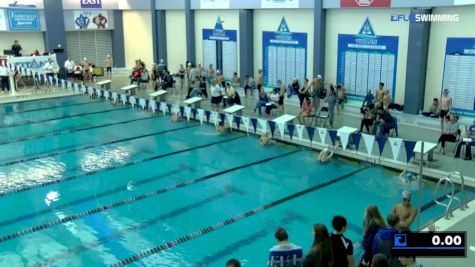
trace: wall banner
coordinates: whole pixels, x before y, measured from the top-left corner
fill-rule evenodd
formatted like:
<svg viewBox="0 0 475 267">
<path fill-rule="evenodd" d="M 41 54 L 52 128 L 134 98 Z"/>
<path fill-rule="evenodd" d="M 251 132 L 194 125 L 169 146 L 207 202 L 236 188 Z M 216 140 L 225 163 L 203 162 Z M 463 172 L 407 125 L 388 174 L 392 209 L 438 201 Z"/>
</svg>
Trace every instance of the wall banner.
<svg viewBox="0 0 475 267">
<path fill-rule="evenodd" d="M 291 32 L 284 17 L 283 17 L 277 30 L 278 31 L 272 32 L 264 31 L 263 34 L 263 82 L 265 86 L 273 87 L 277 86 L 277 81 L 280 80 L 286 85 L 290 84 L 295 77 L 302 83 L 306 77 L 307 63 L 307 33 L 299 33 Z"/>
<path fill-rule="evenodd" d="M 9 63 L 15 65 L 13 66 L 22 67 L 28 69 L 34 72 L 43 73 L 44 73 L 44 66 L 50 57 L 53 61 L 53 65 L 55 69 L 59 70 L 59 65 L 58 67 L 57 59 L 55 54 L 52 55 L 48 56 L 36 56 L 30 57 L 32 56 L 24 57 L 12 57 L 9 59 Z"/>
<path fill-rule="evenodd" d="M 6 18 L 5 11 L 4 9 L 0 9 L 0 31 L 7 31 L 7 22 Z"/>
<path fill-rule="evenodd" d="M 231 79 L 234 72 L 237 72 L 237 30 L 225 30 L 222 25 L 224 22 L 218 15 L 214 29 L 202 29 L 203 43 L 202 47 L 203 51 L 203 66 L 206 70 L 211 63 L 215 69 L 221 71 L 226 79 Z"/>
<path fill-rule="evenodd" d="M 390 7 L 391 5 L 391 0 L 340 0 L 340 7 L 360 7 L 367 8 L 378 7 L 376 8 L 385 7 Z"/>
<path fill-rule="evenodd" d="M 102 8 L 102 0 L 80 0 L 81 9 L 82 8 Z"/>
<path fill-rule="evenodd" d="M 9 26 L 11 31 L 40 31 L 40 15 L 38 10 L 17 10 L 9 9 L 8 14 Z"/>
<path fill-rule="evenodd" d="M 348 34 L 338 34 L 337 76 L 337 83 L 345 86 L 347 95 L 351 98 L 358 99 L 363 99 L 368 90 L 375 92 L 381 82 L 385 84 L 385 89 L 389 90 L 393 100 L 395 93 L 398 46 L 398 36 L 376 36 L 374 30 L 368 18 L 365 21 L 358 34 L 354 35 Z"/>
<path fill-rule="evenodd" d="M 1 0 L 0 3 L 0 7 L 17 8 L 36 8 L 37 6 L 37 0 Z"/>
<path fill-rule="evenodd" d="M 200 8 L 203 9 L 229 9 L 230 7 L 230 0 L 200 0 Z"/>
<path fill-rule="evenodd" d="M 299 0 L 261 0 L 261 8 L 298 8 L 299 6 Z"/>
<path fill-rule="evenodd" d="M 83 30 L 87 29 L 91 30 L 104 29 L 108 29 L 108 23 L 109 19 L 108 15 L 108 11 L 102 10 L 100 11 L 74 11 L 73 20 L 74 18 L 75 29 L 83 29 Z"/>
</svg>

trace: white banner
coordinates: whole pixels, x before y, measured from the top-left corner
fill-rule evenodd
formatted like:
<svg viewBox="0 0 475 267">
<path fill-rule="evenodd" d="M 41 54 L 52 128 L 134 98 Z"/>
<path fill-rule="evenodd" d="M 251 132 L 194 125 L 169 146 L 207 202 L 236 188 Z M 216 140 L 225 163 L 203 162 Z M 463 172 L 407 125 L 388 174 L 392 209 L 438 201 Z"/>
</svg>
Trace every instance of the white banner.
<svg viewBox="0 0 475 267">
<path fill-rule="evenodd" d="M 261 8 L 299 8 L 299 0 L 261 0 Z"/>
<path fill-rule="evenodd" d="M 302 125 L 297 124 L 296 126 L 297 132 L 298 137 L 300 141 L 303 141 L 303 130 L 306 128 L 304 127 L 306 126 Z"/>
<path fill-rule="evenodd" d="M 249 132 L 250 120 L 248 117 L 245 117 L 243 116 L 241 117 L 242 121 L 243 124 L 246 129 L 246 132 Z"/>
<path fill-rule="evenodd" d="M 8 63 L 11 64 L 15 65 L 17 67 L 22 67 L 32 71 L 40 73 L 40 74 L 45 73 L 44 69 L 44 65 L 47 63 L 49 58 L 51 58 L 53 67 L 56 71 L 59 71 L 59 66 L 57 62 L 56 56 L 54 53 L 53 55 L 45 56 L 33 56 L 17 57 L 13 57 L 9 59 Z"/>
<path fill-rule="evenodd" d="M 215 111 L 211 112 L 210 118 L 210 122 L 214 124 L 216 127 L 219 123 L 219 113 L 217 112 L 213 112 Z"/>
<path fill-rule="evenodd" d="M 0 7 L 15 8 L 36 8 L 37 6 L 37 0 L 0 0 Z"/>
<path fill-rule="evenodd" d="M 108 11 L 104 10 L 97 11 L 85 10 L 80 11 L 74 11 L 73 14 L 74 14 L 72 19 L 74 20 L 75 29 L 81 29 L 85 30 L 87 29 L 91 30 L 104 29 L 108 29 L 108 22 L 109 20 Z"/>
<path fill-rule="evenodd" d="M 391 146 L 393 157 L 394 160 L 397 160 L 400 150 L 403 140 L 398 138 L 388 138 L 389 142 Z"/>
<path fill-rule="evenodd" d="M 233 114 L 231 114 L 227 113 L 226 115 L 229 125 L 230 129 L 232 129 L 233 125 L 233 118 L 234 118 Z"/>
<path fill-rule="evenodd" d="M 325 128 L 317 128 L 318 134 L 319 132 L 320 141 L 322 145 L 325 145 L 325 141 L 327 132 L 327 129 Z"/>
<path fill-rule="evenodd" d="M 168 108 L 166 103 L 165 102 L 161 102 L 160 105 L 160 109 L 163 113 L 164 115 L 168 112 Z"/>
<path fill-rule="evenodd" d="M 362 134 L 363 140 L 364 140 L 368 156 L 369 155 L 371 155 L 372 150 L 375 138 L 375 136 L 374 135 Z"/>
<path fill-rule="evenodd" d="M 7 23 L 6 18 L 5 11 L 4 9 L 0 9 L 0 31 L 7 31 Z"/>
<path fill-rule="evenodd" d="M 280 134 L 283 140 L 285 133 L 285 124 L 283 123 L 276 123 L 277 127 L 279 130 Z"/>
<path fill-rule="evenodd" d="M 200 121 L 200 124 L 204 124 L 203 123 L 205 117 L 205 113 L 203 109 L 197 109 L 199 121 Z"/>
<path fill-rule="evenodd" d="M 268 124 L 267 120 L 263 119 L 258 119 L 258 122 L 263 134 L 266 134 L 267 132 L 267 122 Z"/>
<path fill-rule="evenodd" d="M 230 7 L 230 0 L 201 0 L 200 3 L 200 9 L 229 9 Z"/>
<path fill-rule="evenodd" d="M 191 107 L 187 106 L 185 106 L 184 109 L 185 114 L 188 122 L 190 121 L 191 113 Z"/>
<path fill-rule="evenodd" d="M 339 133 L 340 140 L 343 148 L 343 150 L 347 150 L 346 149 L 349 139 L 350 133 L 348 132 L 343 131 Z"/>
</svg>

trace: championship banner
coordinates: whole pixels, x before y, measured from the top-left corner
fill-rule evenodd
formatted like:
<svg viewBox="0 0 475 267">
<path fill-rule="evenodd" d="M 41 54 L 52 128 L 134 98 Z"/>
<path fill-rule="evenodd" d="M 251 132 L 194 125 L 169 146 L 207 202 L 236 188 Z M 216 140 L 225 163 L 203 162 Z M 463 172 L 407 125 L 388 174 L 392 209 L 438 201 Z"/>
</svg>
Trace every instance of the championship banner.
<svg viewBox="0 0 475 267">
<path fill-rule="evenodd" d="M 367 8 L 378 7 L 376 8 L 385 7 L 390 7 L 391 5 L 391 0 L 340 0 L 340 7 L 350 7 L 357 8 L 361 7 L 363 8 Z"/>
<path fill-rule="evenodd" d="M 57 59 L 55 54 L 48 56 L 44 56 L 22 57 L 12 57 L 9 59 L 9 63 L 19 68 L 25 68 L 38 73 L 45 73 L 44 69 L 44 65 L 48 62 L 48 59 L 52 59 L 52 63 L 55 70 L 59 71 L 59 66 L 57 62 Z"/>
<path fill-rule="evenodd" d="M 88 11 L 83 10 L 83 11 L 73 11 L 74 16 L 73 17 L 75 24 L 75 29 L 90 30 L 104 29 L 108 29 L 108 22 L 109 20 L 108 11 L 103 10 L 99 11 Z"/>
<path fill-rule="evenodd" d="M 40 22 L 40 15 L 38 10 L 18 10 L 8 9 L 8 19 L 9 23 L 10 31 L 41 31 Z"/>
<path fill-rule="evenodd" d="M 6 18 L 5 11 L 4 9 L 0 9 L 0 31 L 7 31 L 7 23 Z"/>
</svg>

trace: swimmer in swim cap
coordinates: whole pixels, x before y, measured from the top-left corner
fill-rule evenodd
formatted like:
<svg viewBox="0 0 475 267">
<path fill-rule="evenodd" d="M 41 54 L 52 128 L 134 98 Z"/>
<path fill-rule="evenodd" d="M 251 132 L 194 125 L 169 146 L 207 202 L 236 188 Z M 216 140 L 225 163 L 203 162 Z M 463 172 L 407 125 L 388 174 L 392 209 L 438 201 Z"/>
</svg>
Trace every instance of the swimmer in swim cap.
<svg viewBox="0 0 475 267">
<path fill-rule="evenodd" d="M 319 153 L 318 160 L 322 163 L 328 162 L 332 157 L 334 153 L 333 147 L 329 146 L 325 148 Z"/>
<path fill-rule="evenodd" d="M 402 193 L 402 203 L 394 206 L 392 212 L 396 214 L 397 214 L 400 219 L 400 220 L 396 226 L 396 228 L 402 231 L 407 231 L 409 230 L 411 225 L 414 221 L 417 214 L 417 210 L 411 205 L 412 192 L 405 189 Z"/>
<path fill-rule="evenodd" d="M 399 176 L 400 179 L 406 183 L 409 184 L 417 180 L 418 176 L 418 175 L 405 169 Z"/>
</svg>

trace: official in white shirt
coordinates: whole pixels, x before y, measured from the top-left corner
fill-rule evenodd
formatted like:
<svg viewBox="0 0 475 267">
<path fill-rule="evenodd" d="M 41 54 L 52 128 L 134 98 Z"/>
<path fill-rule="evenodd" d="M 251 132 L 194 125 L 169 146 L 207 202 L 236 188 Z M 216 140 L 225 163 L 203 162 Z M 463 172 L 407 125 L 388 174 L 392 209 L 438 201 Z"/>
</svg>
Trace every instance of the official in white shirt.
<svg viewBox="0 0 475 267">
<path fill-rule="evenodd" d="M 9 82 L 9 71 L 4 61 L 1 61 L 0 70 L 0 80 L 1 88 L 3 93 L 8 93 L 9 89 L 10 91 Z"/>
</svg>

